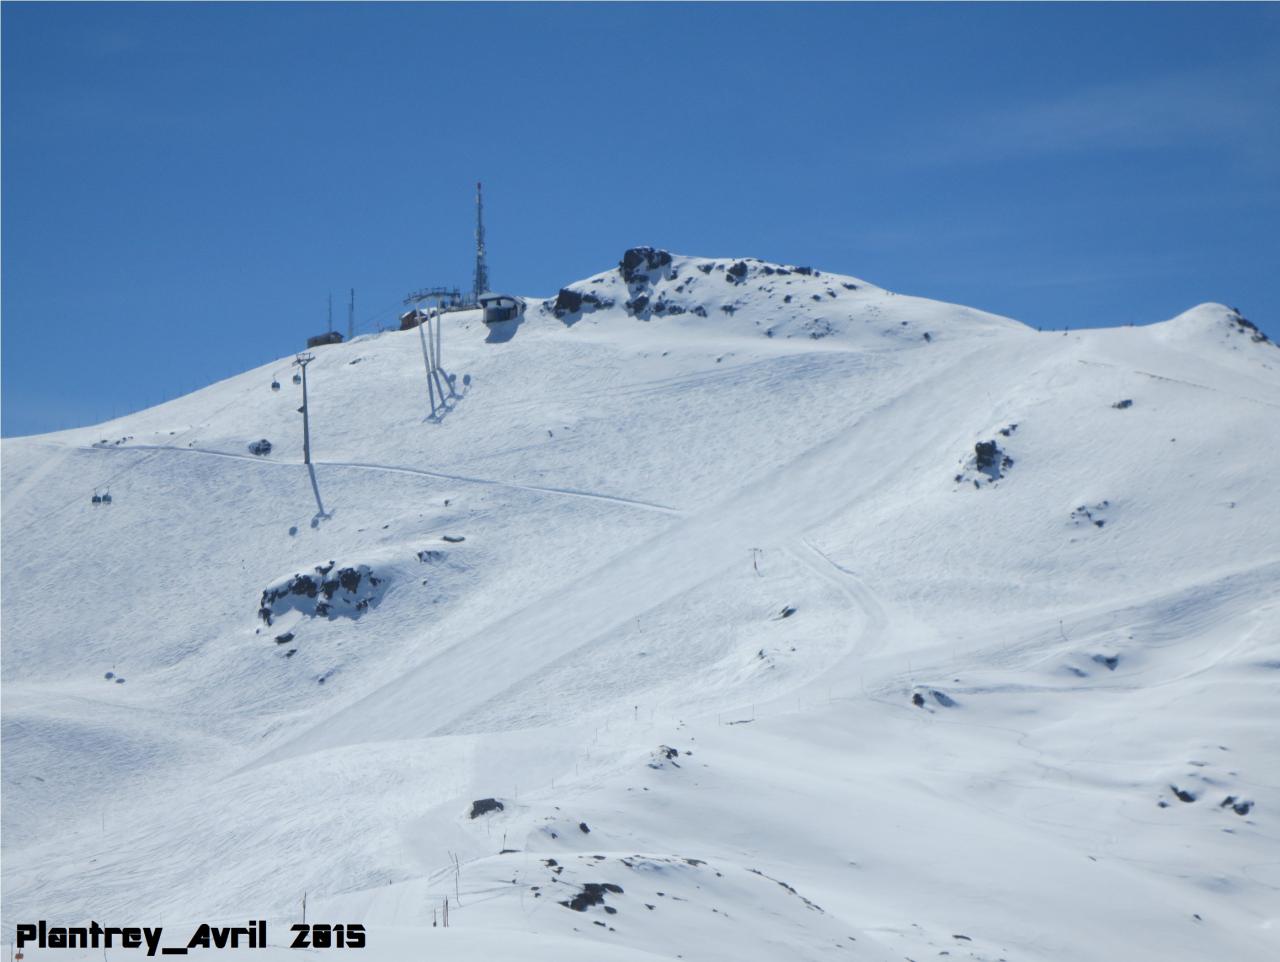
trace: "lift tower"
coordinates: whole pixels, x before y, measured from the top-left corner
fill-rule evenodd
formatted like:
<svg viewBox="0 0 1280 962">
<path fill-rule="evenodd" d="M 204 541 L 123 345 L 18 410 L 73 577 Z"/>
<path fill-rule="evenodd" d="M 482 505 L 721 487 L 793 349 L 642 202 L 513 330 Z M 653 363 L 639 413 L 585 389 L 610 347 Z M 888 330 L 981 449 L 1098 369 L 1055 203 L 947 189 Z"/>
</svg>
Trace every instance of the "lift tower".
<svg viewBox="0 0 1280 962">
<path fill-rule="evenodd" d="M 302 406 L 298 409 L 304 419 L 304 464 L 311 465 L 311 451 L 309 429 L 309 409 L 307 391 L 306 366 L 314 360 L 314 356 L 308 352 L 296 355 L 293 365 L 300 367 L 303 398 Z"/>
</svg>

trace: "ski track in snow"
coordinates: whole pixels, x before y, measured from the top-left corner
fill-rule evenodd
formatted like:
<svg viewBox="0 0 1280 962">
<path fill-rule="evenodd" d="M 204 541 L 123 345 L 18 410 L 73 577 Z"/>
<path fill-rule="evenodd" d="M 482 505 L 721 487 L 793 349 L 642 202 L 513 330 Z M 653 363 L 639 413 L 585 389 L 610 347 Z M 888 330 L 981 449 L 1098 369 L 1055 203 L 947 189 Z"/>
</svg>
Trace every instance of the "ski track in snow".
<svg viewBox="0 0 1280 962">
<path fill-rule="evenodd" d="M 267 917 L 278 942 L 306 890 L 309 918 L 370 924 L 369 962 L 419 957 L 577 961 L 950 958 L 1018 962 L 1135 958 L 1267 962 L 1278 956 L 1280 750 L 1268 725 L 1280 694 L 1277 452 L 1263 408 L 1280 406 L 1273 347 L 1238 336 L 1229 310 L 1206 304 L 1155 328 L 1038 335 L 1007 319 L 890 293 L 848 277 L 773 271 L 680 258 L 629 288 L 615 270 L 578 284 L 618 305 L 561 322 L 536 303 L 512 339 L 490 343 L 474 315 L 451 315 L 444 329 L 451 360 L 475 379 L 447 418 L 423 424 L 418 336 L 390 332 L 317 351 L 311 400 L 336 460 L 315 460 L 337 509 L 313 527 L 292 391 L 266 388 L 288 358 L 97 429 L 5 442 L 4 920 L 166 924 L 166 932 Z M 262 586 L 330 559 L 386 574 L 386 597 L 358 619 L 291 616 L 269 629 L 252 618 Z M 637 291 L 701 301 L 709 316 L 632 318 L 621 305 Z M 1005 477 L 971 487 L 975 442 L 995 438 L 1013 461 Z M 87 479 L 121 488 L 112 507 L 88 506 Z M 604 902 L 573 912 L 561 902 L 605 882 Z M 277 442 L 270 458 L 236 452 L 258 436 Z M 504 807 L 472 820 L 471 801 L 492 796 Z M 416 477 L 464 487 L 427 497 Z M 446 898 L 453 926 L 431 927 Z M 253 957 L 297 956 L 278 944 Z"/>
<path fill-rule="evenodd" d="M 754 543 L 783 542 L 821 521 L 827 514 L 820 494 L 834 477 L 852 476 L 862 461 L 866 434 L 875 430 L 875 417 L 865 417 L 850 433 L 842 430 L 772 474 L 747 485 L 710 510 L 684 518 L 625 557 L 614 557 L 598 570 L 575 577 L 572 584 L 462 640 L 288 744 L 268 752 L 255 766 L 324 748 L 403 737 L 405 732 L 449 733 L 451 722 L 464 715 L 469 706 L 487 700 L 593 637 L 603 635 L 670 600 L 687 585 L 705 582 L 741 559 Z M 878 473 L 843 495 L 846 504 L 900 469 L 901 464 L 957 426 L 934 415 L 930 432 L 922 432 L 899 461 L 881 461 Z M 928 380 L 885 404 L 899 413 L 908 403 L 922 420 L 941 405 L 937 381 Z M 452 677 L 458 683 L 429 704 L 416 696 L 426 677 Z M 964 370 L 972 356 L 965 353 L 948 365 L 951 371 Z M 562 623 L 565 611 L 580 613 L 571 632 Z M 969 376 L 975 389 L 986 377 L 976 368 Z M 592 605 L 593 598 L 614 599 L 607 606 Z M 789 484 L 779 489 L 778 480 L 785 476 Z"/>
<path fill-rule="evenodd" d="M 494 487 L 579 498 L 650 510 L 670 515 L 681 515 L 681 510 L 669 506 L 608 494 L 557 487 L 540 486 L 520 482 L 460 475 L 395 465 L 340 461 L 313 460 L 312 465 L 318 467 L 343 467 L 361 470 L 403 474 Z M 82 448 L 82 450 L 139 450 L 183 454 L 194 454 L 296 468 L 304 466 L 269 458 L 202 448 L 180 448 L 171 446 L 138 444 L 123 448 Z"/>
</svg>

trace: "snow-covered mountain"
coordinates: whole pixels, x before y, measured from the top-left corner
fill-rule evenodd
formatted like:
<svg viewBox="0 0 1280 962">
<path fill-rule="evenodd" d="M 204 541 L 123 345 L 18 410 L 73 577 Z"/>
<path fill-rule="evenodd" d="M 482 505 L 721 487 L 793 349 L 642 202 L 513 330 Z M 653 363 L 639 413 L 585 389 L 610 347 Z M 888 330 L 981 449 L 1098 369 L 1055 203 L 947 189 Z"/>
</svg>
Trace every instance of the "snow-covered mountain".
<svg viewBox="0 0 1280 962">
<path fill-rule="evenodd" d="M 3 443 L 3 923 L 164 925 L 166 945 L 183 944 L 198 924 L 269 920 L 272 957 L 284 958 L 305 891 L 308 921 L 366 925 L 365 959 L 693 959 L 1271 960 L 1280 956 L 1280 605 L 1280 352 L 1234 309 L 1207 303 L 1156 326 L 1041 333 L 996 315 L 893 293 L 853 277 L 759 261 L 687 258 L 645 248 L 529 307 L 523 319 L 486 328 L 475 311 L 445 315 L 441 356 L 458 395 L 431 419 L 418 332 L 387 332 L 317 349 L 308 373 L 314 471 L 302 463 L 301 397 L 288 357 L 113 423 Z M 64 949 L 28 958 L 98 958 Z"/>
</svg>

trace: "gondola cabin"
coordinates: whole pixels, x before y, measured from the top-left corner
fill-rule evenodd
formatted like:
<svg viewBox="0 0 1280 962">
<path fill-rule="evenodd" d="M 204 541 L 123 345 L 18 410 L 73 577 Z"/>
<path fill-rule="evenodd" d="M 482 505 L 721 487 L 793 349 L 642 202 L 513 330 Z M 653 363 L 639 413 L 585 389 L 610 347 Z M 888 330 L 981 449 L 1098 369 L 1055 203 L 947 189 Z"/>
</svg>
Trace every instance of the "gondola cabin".
<svg viewBox="0 0 1280 962">
<path fill-rule="evenodd" d="M 481 294 L 478 299 L 480 307 L 483 311 L 483 322 L 489 324 L 518 319 L 525 311 L 525 303 L 522 298 L 496 293 Z"/>
</svg>

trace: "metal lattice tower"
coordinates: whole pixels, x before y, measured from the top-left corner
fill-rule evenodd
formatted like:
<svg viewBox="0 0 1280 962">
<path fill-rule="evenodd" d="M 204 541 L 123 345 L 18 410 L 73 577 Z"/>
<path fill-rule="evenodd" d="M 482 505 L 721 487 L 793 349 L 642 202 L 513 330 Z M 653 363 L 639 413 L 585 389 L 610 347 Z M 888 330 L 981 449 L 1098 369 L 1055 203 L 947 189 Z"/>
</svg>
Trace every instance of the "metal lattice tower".
<svg viewBox="0 0 1280 962">
<path fill-rule="evenodd" d="M 477 194 L 476 199 L 477 209 L 476 238 L 476 261 L 473 297 L 478 304 L 480 295 L 488 292 L 489 286 L 487 273 L 485 239 L 483 219 L 482 185 L 477 181 Z"/>
</svg>

